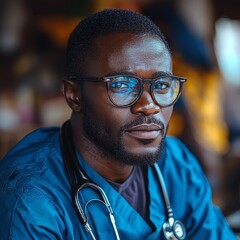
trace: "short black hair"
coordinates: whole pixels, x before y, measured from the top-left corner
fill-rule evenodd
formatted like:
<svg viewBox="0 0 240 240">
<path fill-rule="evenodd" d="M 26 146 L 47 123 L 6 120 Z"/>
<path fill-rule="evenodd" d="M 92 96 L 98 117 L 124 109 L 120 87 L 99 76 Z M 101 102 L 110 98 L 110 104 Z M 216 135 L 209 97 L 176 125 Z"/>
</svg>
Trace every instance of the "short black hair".
<svg viewBox="0 0 240 240">
<path fill-rule="evenodd" d="M 67 50 L 66 54 L 67 60 L 67 76 L 73 75 L 78 76 L 84 76 L 84 70 L 89 57 L 93 52 L 94 42 L 97 37 L 113 33 L 130 33 L 138 35 L 144 34 L 148 34 L 158 36 L 165 45 L 170 54 L 169 46 L 164 37 L 158 26 L 147 17 L 139 13 L 128 10 L 118 9 L 106 9 L 101 11 L 94 13 L 84 19 L 78 24 L 70 35 L 67 46 Z"/>
</svg>

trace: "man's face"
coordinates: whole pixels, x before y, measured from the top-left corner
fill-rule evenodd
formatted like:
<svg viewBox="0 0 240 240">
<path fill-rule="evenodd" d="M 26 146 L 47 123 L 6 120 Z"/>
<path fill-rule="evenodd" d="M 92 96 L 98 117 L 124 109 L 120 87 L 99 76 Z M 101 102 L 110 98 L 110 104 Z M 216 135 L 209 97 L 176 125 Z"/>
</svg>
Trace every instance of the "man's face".
<svg viewBox="0 0 240 240">
<path fill-rule="evenodd" d="M 84 82 L 82 92 L 83 111 L 82 112 L 84 134 L 93 144 L 103 152 L 104 156 L 106 156 L 129 165 L 143 165 L 152 164 L 160 158 L 164 144 L 164 139 L 172 111 L 172 106 L 163 108 L 156 104 L 152 98 L 148 84 L 144 84 L 144 90 L 141 96 L 135 104 L 129 107 L 123 108 L 114 106 L 108 97 L 106 85 L 104 82 Z M 169 52 L 159 38 L 147 35 L 139 36 L 126 33 L 122 34 L 111 34 L 104 36 L 98 37 L 96 41 L 96 52 L 93 58 L 89 59 L 89 64 L 86 70 L 88 77 L 102 77 L 110 74 L 117 75 L 125 73 L 134 75 L 144 79 L 150 79 L 155 77 L 160 72 L 171 73 L 171 58 Z"/>
</svg>

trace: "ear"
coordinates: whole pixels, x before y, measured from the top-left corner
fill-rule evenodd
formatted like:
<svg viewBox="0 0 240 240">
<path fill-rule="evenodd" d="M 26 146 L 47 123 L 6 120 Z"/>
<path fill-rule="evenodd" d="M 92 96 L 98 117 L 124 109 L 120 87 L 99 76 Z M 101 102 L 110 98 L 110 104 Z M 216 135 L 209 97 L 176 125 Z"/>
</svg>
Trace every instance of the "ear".
<svg viewBox="0 0 240 240">
<path fill-rule="evenodd" d="M 81 110 L 81 100 L 80 102 L 81 94 L 81 89 L 80 85 L 72 81 L 70 81 L 67 79 L 63 79 L 61 87 L 61 90 L 63 94 L 65 97 L 67 103 L 71 109 L 75 112 L 80 112 Z"/>
</svg>

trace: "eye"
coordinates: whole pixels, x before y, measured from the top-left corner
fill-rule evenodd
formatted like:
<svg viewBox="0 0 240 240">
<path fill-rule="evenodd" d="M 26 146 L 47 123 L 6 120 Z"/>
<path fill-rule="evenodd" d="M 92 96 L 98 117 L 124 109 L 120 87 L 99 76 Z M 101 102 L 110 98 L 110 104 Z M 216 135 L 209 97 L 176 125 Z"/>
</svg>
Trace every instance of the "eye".
<svg viewBox="0 0 240 240">
<path fill-rule="evenodd" d="M 122 81 L 117 81 L 119 82 L 115 82 L 111 84 L 111 88 L 126 88 L 130 87 L 128 82 Z"/>
<path fill-rule="evenodd" d="M 169 89 L 171 84 L 169 81 L 162 81 L 158 80 L 160 81 L 156 81 L 153 86 L 153 90 L 160 93 L 164 93 L 168 92 Z"/>
<path fill-rule="evenodd" d="M 113 80 L 110 86 L 111 90 L 111 91 L 116 92 L 121 92 L 119 93 L 125 92 L 123 93 L 129 92 L 127 93 L 136 91 L 137 85 L 137 80 L 128 78 L 127 79 L 122 77 L 118 79 Z"/>
</svg>

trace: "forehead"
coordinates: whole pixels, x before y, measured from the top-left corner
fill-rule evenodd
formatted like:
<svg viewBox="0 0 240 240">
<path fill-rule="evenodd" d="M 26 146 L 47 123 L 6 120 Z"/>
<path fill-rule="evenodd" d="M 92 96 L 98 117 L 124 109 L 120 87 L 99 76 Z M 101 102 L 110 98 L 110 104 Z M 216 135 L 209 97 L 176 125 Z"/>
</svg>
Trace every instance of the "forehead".
<svg viewBox="0 0 240 240">
<path fill-rule="evenodd" d="M 89 61 L 88 68 L 91 72 L 91 74 L 98 74 L 96 76 L 103 76 L 108 74 L 112 72 L 125 72 L 148 71 L 162 71 L 171 72 L 172 68 L 172 63 L 170 54 L 164 43 L 162 41 L 158 36 L 146 35 L 136 35 L 128 33 L 116 33 L 114 34 L 110 34 L 98 37 L 95 42 L 95 46 L 93 56 L 93 58 Z"/>
</svg>

